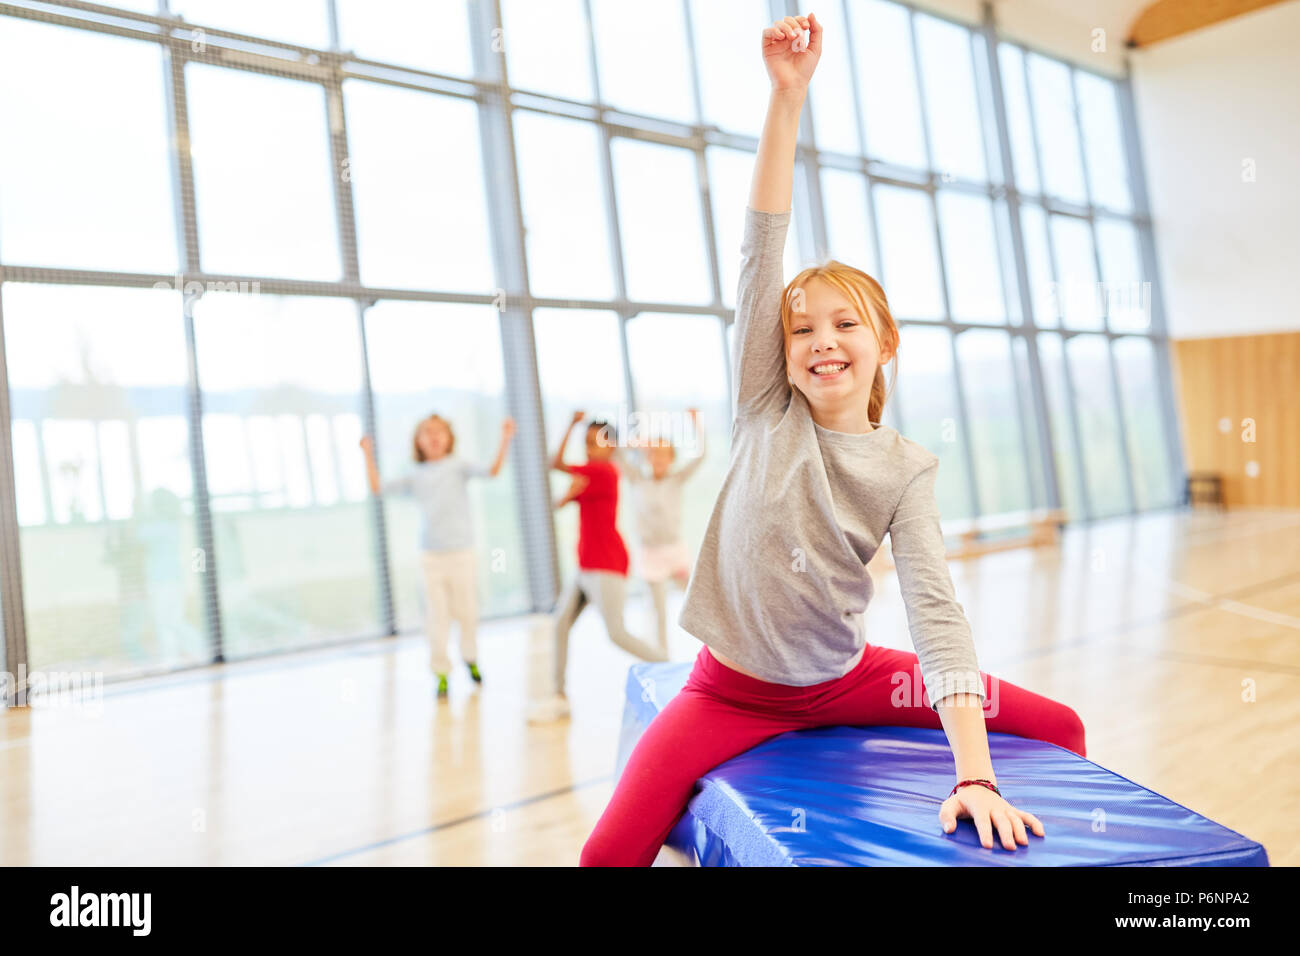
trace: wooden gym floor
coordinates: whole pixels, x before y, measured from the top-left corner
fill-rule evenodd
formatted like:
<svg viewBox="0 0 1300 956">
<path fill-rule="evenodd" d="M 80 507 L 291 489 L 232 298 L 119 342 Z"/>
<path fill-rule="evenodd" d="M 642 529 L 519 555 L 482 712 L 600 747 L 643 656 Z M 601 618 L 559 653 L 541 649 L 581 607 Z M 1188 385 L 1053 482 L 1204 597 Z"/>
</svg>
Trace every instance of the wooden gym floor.
<svg viewBox="0 0 1300 956">
<path fill-rule="evenodd" d="M 528 618 L 487 622 L 480 629 L 482 688 L 475 688 L 462 668 L 453 675 L 450 701 L 435 702 L 422 634 L 106 687 L 100 713 L 55 707 L 0 711 L 0 865 L 572 865 L 610 795 L 628 658 L 604 637 L 597 614 L 586 613 L 573 631 L 570 650 L 571 721 L 535 728 L 525 722 L 527 697 L 545 690 L 551 650 Z M 1300 865 L 1300 598 L 1300 511 L 1240 510 L 1231 513 L 1166 511 L 1068 529 L 1059 547 L 1003 552 L 951 564 L 957 594 L 971 622 L 981 669 L 1071 705 L 1085 720 L 1088 758 L 1265 845 L 1273 865 Z M 872 643 L 912 650 L 893 572 L 880 576 L 866 623 Z M 671 636 L 674 660 L 691 661 L 700 644 L 680 630 Z M 646 605 L 633 601 L 628 623 L 649 634 Z"/>
</svg>

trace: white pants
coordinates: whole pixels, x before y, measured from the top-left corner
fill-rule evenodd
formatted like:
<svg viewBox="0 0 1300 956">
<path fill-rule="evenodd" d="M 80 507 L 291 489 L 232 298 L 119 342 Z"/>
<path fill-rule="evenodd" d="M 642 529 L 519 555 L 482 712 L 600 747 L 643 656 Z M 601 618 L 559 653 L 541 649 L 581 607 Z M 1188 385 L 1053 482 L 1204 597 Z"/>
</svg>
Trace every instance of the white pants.
<svg viewBox="0 0 1300 956">
<path fill-rule="evenodd" d="M 611 641 L 627 652 L 646 661 L 664 662 L 669 659 L 666 647 L 656 647 L 628 632 L 624 623 L 624 607 L 626 588 L 626 576 L 615 572 L 600 570 L 579 570 L 559 598 L 555 608 L 555 689 L 558 694 L 565 694 L 569 632 L 577 618 L 589 603 L 594 603 L 599 609 Z"/>
<path fill-rule="evenodd" d="M 654 607 L 658 645 L 666 652 L 668 647 L 668 630 L 667 593 L 669 580 L 676 580 L 684 590 L 687 585 L 691 571 L 691 556 L 685 545 L 678 541 L 667 545 L 644 546 L 639 549 L 637 564 L 641 576 L 648 584 Z"/>
<path fill-rule="evenodd" d="M 421 551 L 425 575 L 427 613 L 426 618 L 431 653 L 430 664 L 436 674 L 450 673 L 451 663 L 448 654 L 448 639 L 451 619 L 458 621 L 461 657 L 468 663 L 477 662 L 476 631 L 478 620 L 477 557 L 473 549 L 455 551 Z"/>
</svg>

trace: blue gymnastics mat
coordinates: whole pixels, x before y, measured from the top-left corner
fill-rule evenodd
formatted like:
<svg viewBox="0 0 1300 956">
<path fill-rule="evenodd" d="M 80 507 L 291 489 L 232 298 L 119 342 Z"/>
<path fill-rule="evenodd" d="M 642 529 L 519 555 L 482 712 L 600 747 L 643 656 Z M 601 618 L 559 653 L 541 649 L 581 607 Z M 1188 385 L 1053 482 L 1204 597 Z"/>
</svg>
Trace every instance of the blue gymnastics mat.
<svg viewBox="0 0 1300 956">
<path fill-rule="evenodd" d="M 1007 852 L 995 833 L 993 850 L 983 848 L 971 820 L 960 820 L 952 835 L 941 831 L 937 811 L 954 783 L 952 755 L 944 731 L 926 728 L 833 726 L 781 734 L 715 768 L 697 782 L 695 795 L 665 844 L 702 866 L 1269 866 L 1264 846 L 1057 745 L 990 731 L 988 738 L 1000 789 L 1012 804 L 1035 814 L 1044 823 L 1045 838 L 1029 834 L 1029 844 Z M 638 663 L 629 668 L 617 766 L 619 776 L 643 731 L 686 682 L 694 663 Z"/>
</svg>

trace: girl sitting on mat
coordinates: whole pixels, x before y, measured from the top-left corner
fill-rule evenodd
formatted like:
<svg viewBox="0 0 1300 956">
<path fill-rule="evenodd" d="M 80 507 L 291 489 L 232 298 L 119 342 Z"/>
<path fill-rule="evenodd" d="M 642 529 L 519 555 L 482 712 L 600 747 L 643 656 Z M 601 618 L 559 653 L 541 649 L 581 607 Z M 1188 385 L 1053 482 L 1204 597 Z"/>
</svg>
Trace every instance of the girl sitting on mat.
<svg viewBox="0 0 1300 956">
<path fill-rule="evenodd" d="M 417 424 L 413 440 L 414 467 L 408 474 L 381 484 L 371 435 L 362 437 L 361 446 L 365 454 L 370 486 L 373 494 L 405 494 L 416 498 L 423 513 L 420 544 L 426 594 L 426 623 L 431 652 L 431 669 L 437 677 L 436 695 L 440 698 L 448 697 L 448 636 L 451 618 L 459 623 L 460 652 L 475 683 L 482 683 L 477 664 L 476 632 L 478 620 L 477 562 L 467 484 L 469 478 L 496 477 L 502 469 L 515 425 L 510 417 L 503 421 L 499 448 L 491 468 L 454 456 L 455 437 L 449 421 L 434 413 Z"/>
<path fill-rule="evenodd" d="M 957 784 L 950 794 L 938 793 L 940 827 L 951 834 L 960 818 L 971 818 L 984 847 L 992 849 L 994 827 L 1007 851 L 1028 843 L 1026 827 L 1043 837 L 1042 822 L 1003 799 L 996 786 L 986 730 L 1045 740 L 1084 755 L 1084 727 L 1070 707 L 980 673 L 968 621 L 954 596 L 934 490 L 939 458 L 880 422 L 887 393 L 881 365 L 895 357 L 900 338 L 881 286 L 864 272 L 833 260 L 800 273 L 783 289 L 781 267 L 790 211 L 797 132 L 808 85 L 822 51 L 822 25 L 811 15 L 783 18 L 762 32 L 762 53 L 772 85 L 745 217 L 735 323 L 732 446 L 729 472 L 715 505 L 678 623 L 703 642 L 688 682 L 651 723 L 633 750 L 607 807 L 581 852 L 582 865 L 650 865 L 706 772 L 780 733 L 828 725 L 905 725 L 943 729 L 953 752 Z M 874 590 L 866 566 L 889 533 L 915 654 L 867 644 L 862 617 Z M 807 48 L 791 48 L 803 29 L 809 30 Z"/>
<path fill-rule="evenodd" d="M 667 653 L 628 633 L 624 623 L 628 553 L 616 526 L 619 472 L 612 460 L 617 440 L 613 427 L 601 421 L 592 422 L 586 429 L 586 464 L 571 465 L 564 462 L 564 453 L 570 434 L 586 415 L 581 410 L 575 413 L 551 462 L 553 468 L 574 476 L 569 490 L 556 505 L 557 509 L 574 500 L 579 503 L 578 571 L 558 600 L 555 609 L 554 696 L 533 709 L 529 721 L 540 724 L 569 716 L 566 689 L 568 637 L 573 624 L 590 601 L 598 606 L 609 637 L 615 644 L 643 660 L 660 662 L 668 660 Z"/>
<path fill-rule="evenodd" d="M 650 588 L 655 611 L 658 644 L 666 654 L 668 650 L 667 584 L 673 579 L 682 590 L 686 589 L 690 577 L 691 555 L 681 537 L 681 520 L 684 483 L 700 468 L 706 453 L 704 435 L 697 408 L 688 409 L 699 444 L 696 455 L 679 468 L 673 469 L 677 451 L 668 439 L 642 437 L 629 441 L 629 448 L 639 451 L 638 457 L 618 448 L 615 458 L 628 482 L 636 520 L 638 543 L 635 566 Z M 643 456 L 649 466 L 648 475 L 639 458 Z"/>
</svg>

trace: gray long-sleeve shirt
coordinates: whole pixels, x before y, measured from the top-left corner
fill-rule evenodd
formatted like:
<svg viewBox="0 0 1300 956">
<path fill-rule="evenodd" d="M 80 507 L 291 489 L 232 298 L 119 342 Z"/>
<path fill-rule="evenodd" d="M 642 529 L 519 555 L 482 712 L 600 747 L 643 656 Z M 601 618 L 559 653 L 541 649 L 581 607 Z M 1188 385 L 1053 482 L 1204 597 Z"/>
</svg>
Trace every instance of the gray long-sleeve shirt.
<svg viewBox="0 0 1300 956">
<path fill-rule="evenodd" d="M 447 551 L 474 548 L 475 541 L 467 479 L 490 477 L 491 471 L 488 466 L 449 454 L 440 459 L 414 464 L 406 475 L 384 482 L 381 489 L 385 495 L 409 495 L 415 498 L 422 512 L 422 519 L 419 545 L 423 551 Z"/>
<path fill-rule="evenodd" d="M 763 213 L 747 206 L 736 312 L 732 396 L 735 413 L 729 471 L 716 501 L 679 618 L 684 630 L 766 681 L 802 687 L 838 678 L 866 642 L 863 615 L 874 591 L 867 565 L 888 532 L 912 640 L 932 709 L 947 695 L 966 692 L 985 698 L 969 624 L 956 597 L 947 564 L 935 491 L 939 457 L 885 425 L 861 435 L 830 431 L 814 422 L 805 395 L 788 384 L 780 311 L 783 249 L 791 212 Z M 920 699 L 920 689 L 906 684 L 907 699 Z"/>
</svg>

